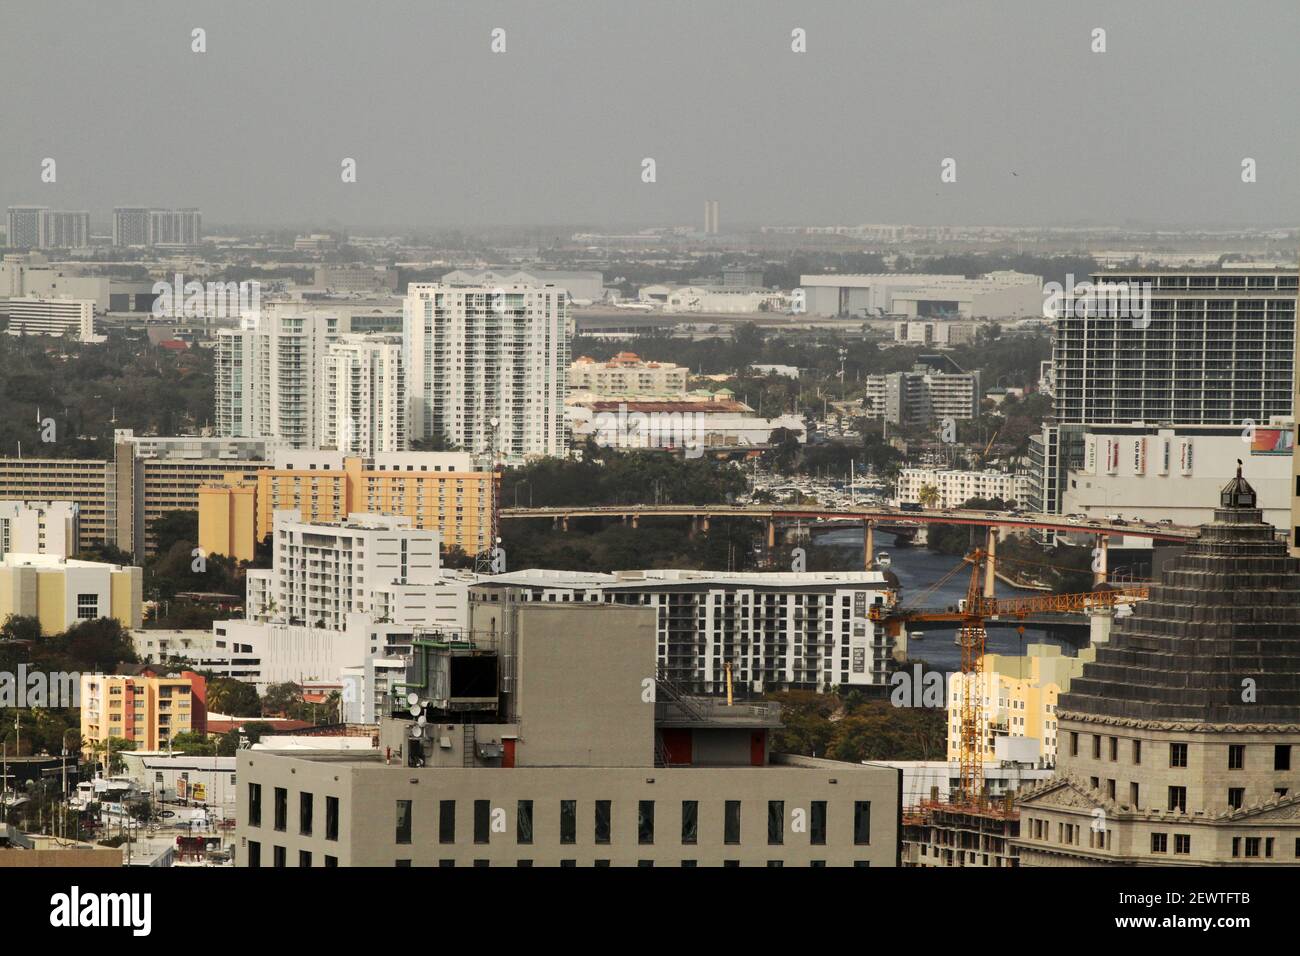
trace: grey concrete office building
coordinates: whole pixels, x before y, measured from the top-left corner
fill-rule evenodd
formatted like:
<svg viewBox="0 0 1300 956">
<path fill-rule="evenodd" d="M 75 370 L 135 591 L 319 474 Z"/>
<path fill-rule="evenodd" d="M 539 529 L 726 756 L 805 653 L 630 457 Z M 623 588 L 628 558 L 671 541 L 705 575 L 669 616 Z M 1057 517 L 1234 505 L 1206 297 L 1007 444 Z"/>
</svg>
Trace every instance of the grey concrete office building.
<svg viewBox="0 0 1300 956">
<path fill-rule="evenodd" d="M 523 602 L 498 592 L 480 608 L 472 635 L 417 637 L 403 693 L 416 695 L 415 711 L 382 720 L 379 754 L 241 751 L 238 766 L 241 797 L 237 825 L 237 864 L 243 866 L 891 866 L 898 862 L 902 775 L 893 768 L 772 754 L 769 737 L 779 725 L 779 706 L 690 697 L 655 676 L 655 613 L 648 608 Z"/>
</svg>

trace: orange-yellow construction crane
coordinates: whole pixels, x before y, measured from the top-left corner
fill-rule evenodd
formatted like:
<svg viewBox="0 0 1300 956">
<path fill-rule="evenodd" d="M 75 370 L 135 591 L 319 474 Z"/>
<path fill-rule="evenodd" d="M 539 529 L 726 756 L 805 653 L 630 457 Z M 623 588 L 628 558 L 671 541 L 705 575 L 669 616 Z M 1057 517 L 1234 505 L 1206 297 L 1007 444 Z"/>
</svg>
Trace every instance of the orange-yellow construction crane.
<svg viewBox="0 0 1300 956">
<path fill-rule="evenodd" d="M 998 617 L 1024 617 L 1039 613 L 1076 613 L 1093 609 L 1113 608 L 1119 604 L 1147 598 L 1150 592 L 1146 585 L 1118 586 L 1105 590 L 1001 599 L 982 594 L 981 573 L 988 552 L 978 549 L 963 559 L 973 566 L 966 599 L 959 609 L 945 611 L 874 606 L 870 610 L 870 619 L 883 623 L 889 636 L 896 636 L 907 621 L 953 621 L 959 623 L 958 640 L 962 649 L 962 688 L 959 704 L 961 797 L 971 804 L 979 802 L 983 787 L 983 661 L 986 635 L 985 620 Z"/>
</svg>

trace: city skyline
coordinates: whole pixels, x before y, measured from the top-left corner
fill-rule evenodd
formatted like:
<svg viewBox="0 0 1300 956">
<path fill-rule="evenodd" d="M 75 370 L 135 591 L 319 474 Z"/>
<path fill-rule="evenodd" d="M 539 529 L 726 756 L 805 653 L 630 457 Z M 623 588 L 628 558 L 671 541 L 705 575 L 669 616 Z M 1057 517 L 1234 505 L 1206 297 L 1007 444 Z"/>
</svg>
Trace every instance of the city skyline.
<svg viewBox="0 0 1300 956">
<path fill-rule="evenodd" d="M 31 107 L 11 117 L 0 153 L 1 203 L 92 210 L 100 218 L 129 203 L 201 208 L 213 224 L 309 223 L 434 228 L 570 223 L 703 226 L 702 203 L 717 199 L 723 225 L 869 222 L 1059 224 L 1284 224 L 1300 220 L 1300 182 L 1287 174 L 1300 132 L 1273 118 L 1287 113 L 1286 92 L 1300 76 L 1286 39 L 1300 23 L 1300 8 L 1261 0 L 1205 30 L 1207 2 L 1138 8 L 1104 3 L 1069 12 L 1016 1 L 990 9 L 941 2 L 922 9 L 832 3 L 797 9 L 766 2 L 747 5 L 746 16 L 674 2 L 643 9 L 629 22 L 597 2 L 468 8 L 393 4 L 381 20 L 345 4 L 233 4 L 195 11 L 151 2 L 124 11 L 77 3 L 15 9 L 0 44 L 0 73 Z M 66 57 L 61 83 L 33 83 L 38 61 L 55 50 Z M 1253 69 L 1242 73 L 1221 51 L 1249 44 Z M 384 52 L 370 63 L 352 58 L 356 48 Z M 57 161 L 55 182 L 41 181 L 46 158 Z M 341 163 L 355 160 L 355 182 L 343 182 Z M 955 159 L 955 182 L 940 179 L 946 159 Z M 642 181 L 646 158 L 655 160 L 655 182 Z M 1105 30 L 1105 52 L 1094 52 L 1096 29 Z M 1254 161 L 1254 182 L 1242 181 L 1246 159 Z M 195 29 L 203 30 L 203 53 L 193 52 Z"/>
</svg>

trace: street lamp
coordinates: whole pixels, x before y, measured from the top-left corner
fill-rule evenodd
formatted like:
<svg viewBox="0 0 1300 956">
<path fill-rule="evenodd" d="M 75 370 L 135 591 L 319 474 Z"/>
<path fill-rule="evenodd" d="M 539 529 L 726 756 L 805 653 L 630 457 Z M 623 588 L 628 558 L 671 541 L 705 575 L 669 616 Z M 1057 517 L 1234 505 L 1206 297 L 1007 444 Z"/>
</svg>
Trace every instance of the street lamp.
<svg viewBox="0 0 1300 956">
<path fill-rule="evenodd" d="M 67 779 L 67 760 L 68 756 L 67 739 L 68 734 L 75 732 L 71 727 L 63 731 L 62 740 L 62 793 L 63 833 L 64 839 L 67 839 L 66 829 L 68 802 Z"/>
</svg>

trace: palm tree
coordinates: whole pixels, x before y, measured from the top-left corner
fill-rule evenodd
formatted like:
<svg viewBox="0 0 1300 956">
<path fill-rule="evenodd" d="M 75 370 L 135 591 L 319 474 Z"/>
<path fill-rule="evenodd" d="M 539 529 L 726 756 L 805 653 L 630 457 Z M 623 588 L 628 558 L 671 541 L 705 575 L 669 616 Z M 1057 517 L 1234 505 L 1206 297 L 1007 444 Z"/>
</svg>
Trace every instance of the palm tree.
<svg viewBox="0 0 1300 956">
<path fill-rule="evenodd" d="M 938 489 L 931 485 L 922 485 L 918 494 L 918 500 L 924 509 L 929 509 L 934 507 L 940 502 L 940 497 Z"/>
</svg>

